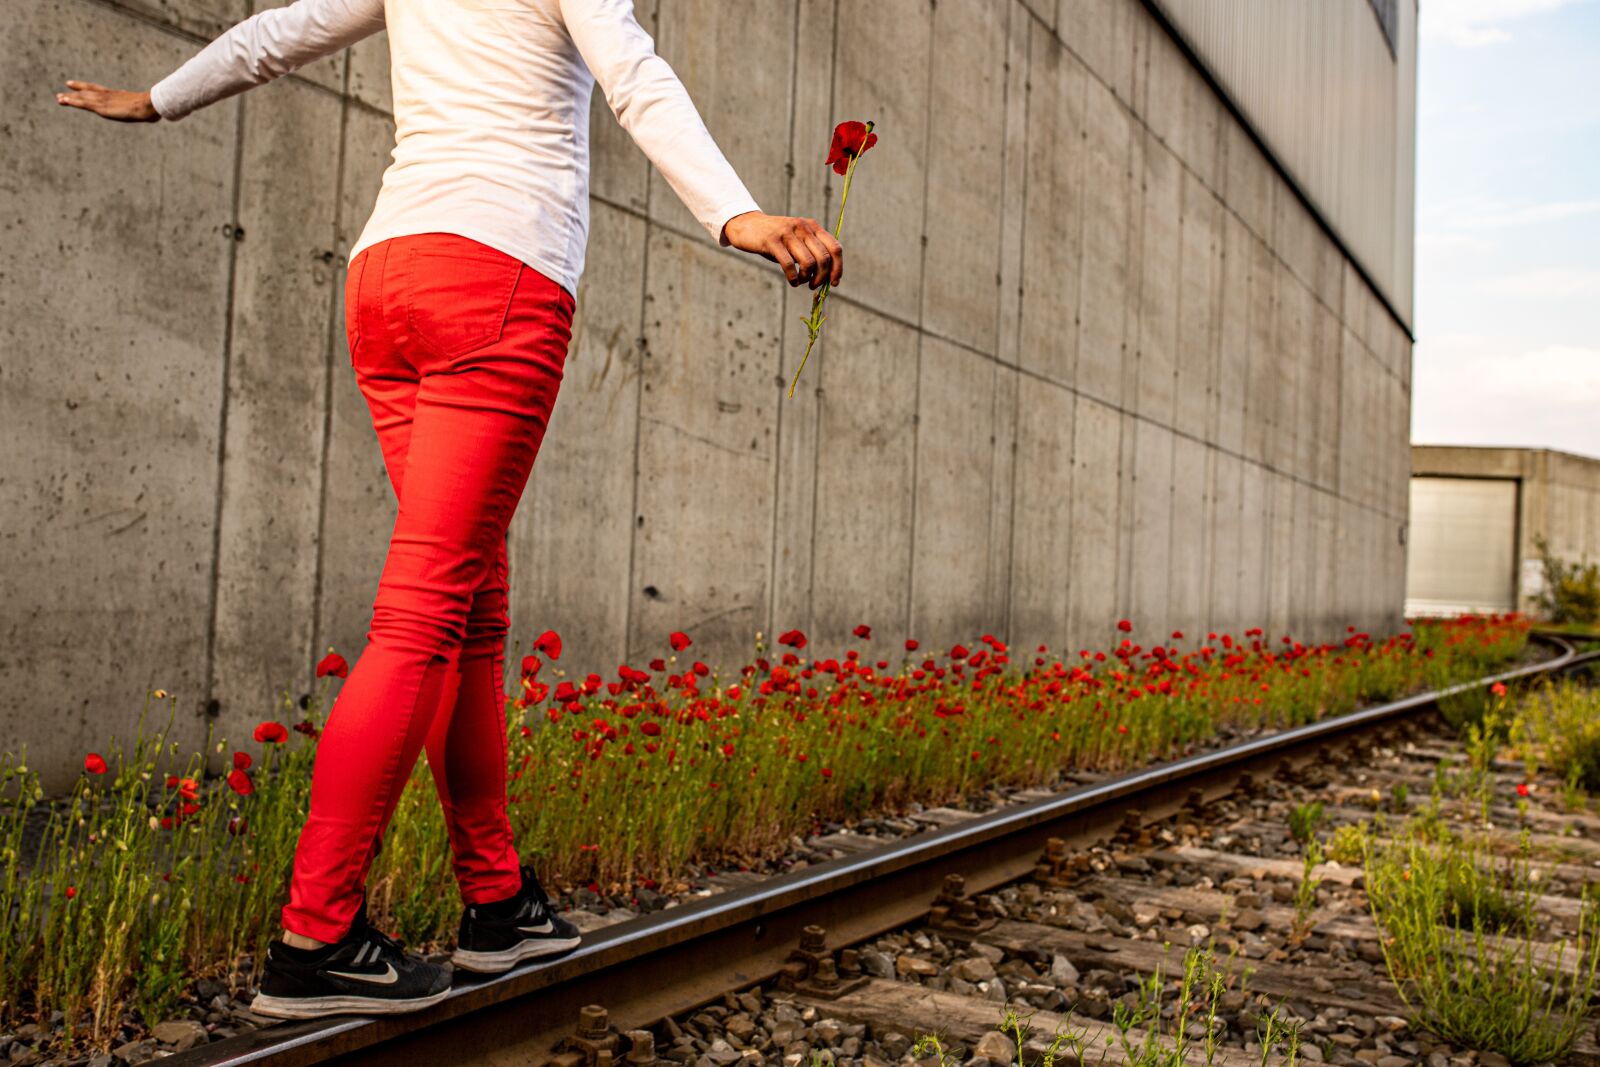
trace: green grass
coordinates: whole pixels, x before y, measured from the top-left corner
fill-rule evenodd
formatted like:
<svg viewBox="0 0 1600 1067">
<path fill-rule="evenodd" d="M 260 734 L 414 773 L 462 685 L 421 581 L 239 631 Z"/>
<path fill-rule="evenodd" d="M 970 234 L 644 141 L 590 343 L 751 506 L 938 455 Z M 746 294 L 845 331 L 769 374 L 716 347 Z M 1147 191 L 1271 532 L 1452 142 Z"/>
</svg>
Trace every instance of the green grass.
<svg viewBox="0 0 1600 1067">
<path fill-rule="evenodd" d="M 579 680 L 530 655 L 508 704 L 511 813 L 520 847 L 548 883 L 621 893 L 679 882 L 691 862 L 753 865 L 819 824 L 917 804 L 938 804 L 999 785 L 1038 785 L 1068 770 L 1117 771 L 1188 752 L 1224 728 L 1289 727 L 1417 689 L 1431 679 L 1480 677 L 1521 652 L 1528 626 L 1521 618 L 1483 618 L 1417 625 L 1415 632 L 1377 642 L 1360 633 L 1326 646 L 1223 635 L 1181 648 L 1178 635 L 1147 647 L 1128 637 L 1103 654 L 1015 654 L 993 637 L 931 655 L 867 637 L 840 658 L 804 659 L 798 633 L 724 680 L 685 651 L 609 681 L 594 673 Z M 69 796 L 54 804 L 40 849 L 23 855 L 23 822 L 44 798 L 22 755 L 0 755 L 0 1027 L 64 1012 L 74 1045 L 106 1046 L 125 1010 L 151 1025 L 169 1015 L 189 980 L 222 974 L 274 935 L 303 815 L 330 678 L 300 707 L 284 696 L 280 719 L 258 740 L 211 738 L 204 753 L 180 751 L 167 737 L 177 698 L 150 693 L 132 747 L 104 746 L 105 774 L 84 773 Z M 368 880 L 373 920 L 414 945 L 438 944 L 452 936 L 459 908 L 443 821 L 424 759 L 414 770 Z M 229 778 L 203 778 L 204 756 L 218 753 L 252 764 Z"/>
<path fill-rule="evenodd" d="M 1384 933 L 1382 944 L 1387 966 L 1416 1023 L 1461 1048 L 1498 1052 L 1517 1066 L 1563 1060 L 1584 1025 L 1600 959 L 1596 908 L 1585 904 L 1577 933 L 1550 950 L 1523 936 L 1537 929 L 1534 887 L 1527 850 L 1498 865 L 1486 842 L 1470 834 L 1443 845 L 1427 836 L 1406 832 L 1387 842 L 1370 842 L 1365 864 L 1370 908 Z M 1563 976 L 1561 961 L 1576 961 L 1577 978 Z"/>
</svg>

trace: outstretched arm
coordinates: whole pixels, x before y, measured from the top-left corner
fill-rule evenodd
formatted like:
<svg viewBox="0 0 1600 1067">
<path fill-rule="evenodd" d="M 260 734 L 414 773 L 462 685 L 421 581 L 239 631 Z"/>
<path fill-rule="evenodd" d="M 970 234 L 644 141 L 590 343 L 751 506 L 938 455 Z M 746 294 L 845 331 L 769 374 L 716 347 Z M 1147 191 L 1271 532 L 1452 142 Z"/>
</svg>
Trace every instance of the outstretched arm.
<svg viewBox="0 0 1600 1067">
<path fill-rule="evenodd" d="M 314 60 L 340 50 L 384 28 L 384 0 L 297 0 L 285 7 L 265 9 L 237 23 L 145 93 L 115 90 L 89 82 L 67 81 L 73 92 L 56 94 L 59 104 L 82 108 L 120 121 L 155 121 L 161 118 L 176 120 L 197 109 L 288 73 Z"/>
<path fill-rule="evenodd" d="M 667 61 L 656 53 L 654 41 L 635 18 L 633 0 L 559 0 L 563 21 L 582 58 L 600 86 L 615 117 L 715 241 L 758 254 L 780 265 L 793 286 L 809 278 L 814 289 L 825 281 L 837 285 L 842 275 L 842 247 L 815 219 L 765 215 L 711 137 L 690 96 Z"/>
</svg>

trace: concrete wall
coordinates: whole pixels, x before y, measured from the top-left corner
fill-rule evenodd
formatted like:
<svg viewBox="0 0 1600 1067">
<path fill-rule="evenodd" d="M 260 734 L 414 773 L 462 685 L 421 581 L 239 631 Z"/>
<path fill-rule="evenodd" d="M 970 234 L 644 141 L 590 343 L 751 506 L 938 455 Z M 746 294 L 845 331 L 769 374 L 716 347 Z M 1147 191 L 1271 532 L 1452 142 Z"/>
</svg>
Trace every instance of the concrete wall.
<svg viewBox="0 0 1600 1067">
<path fill-rule="evenodd" d="M 1020 645 L 1104 646 L 1118 617 L 1133 616 L 1143 638 L 1255 626 L 1314 638 L 1398 625 L 1403 591 L 1410 339 L 1142 4 L 1129 0 L 782 0 L 638 0 L 638 13 L 764 209 L 833 221 L 839 180 L 822 162 L 836 120 L 873 118 L 883 139 L 861 166 L 847 231 L 849 270 L 794 400 L 782 393 L 804 346 L 810 290 L 791 290 L 772 263 L 712 244 L 595 95 L 592 230 L 565 387 L 510 540 L 515 648 L 549 625 L 565 634 L 568 668 L 604 670 L 662 652 L 669 629 L 688 629 L 707 661 L 737 666 L 757 632 L 799 626 L 830 652 L 862 621 L 891 642 L 911 632 L 932 646 L 993 631 Z M 58 784 L 92 747 L 136 720 L 149 686 L 176 692 L 180 729 L 198 740 L 210 724 L 234 737 L 313 685 L 313 666 L 331 645 L 353 659 L 363 644 L 395 504 L 341 334 L 342 263 L 374 197 L 392 138 L 382 37 L 173 124 L 119 125 L 56 106 L 51 94 L 67 76 L 146 87 L 247 11 L 246 0 L 13 0 L 1 10 L 0 86 L 14 107 L 0 133 L 7 253 L 0 295 L 3 570 L 0 723 L 6 748 L 26 743 Z"/>
<path fill-rule="evenodd" d="M 1517 517 L 1517 596 L 1521 609 L 1536 611 L 1535 599 L 1543 588 L 1543 570 L 1534 542 L 1537 537 L 1545 537 L 1554 556 L 1569 561 L 1600 561 L 1600 459 L 1548 449 L 1416 445 L 1411 448 L 1413 474 L 1420 476 L 1511 479 L 1519 481 Z"/>
</svg>

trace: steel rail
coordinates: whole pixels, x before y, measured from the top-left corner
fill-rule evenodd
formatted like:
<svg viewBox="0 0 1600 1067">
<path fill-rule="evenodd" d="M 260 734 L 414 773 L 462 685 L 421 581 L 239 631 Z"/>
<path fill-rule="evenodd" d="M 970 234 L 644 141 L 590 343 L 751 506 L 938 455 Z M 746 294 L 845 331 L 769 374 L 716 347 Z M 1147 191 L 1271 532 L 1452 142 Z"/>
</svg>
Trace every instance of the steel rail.
<svg viewBox="0 0 1600 1067">
<path fill-rule="evenodd" d="M 581 1006 L 597 1003 L 608 1007 L 612 1024 L 625 1031 L 694 1008 L 730 991 L 775 976 L 807 925 L 828 928 L 831 944 L 865 940 L 923 916 L 945 874 L 960 873 L 969 892 L 983 892 L 1029 873 L 1050 837 L 1083 844 L 1103 835 L 1135 809 L 1149 822 L 1177 811 L 1198 790 L 1209 799 L 1229 792 L 1242 773 L 1314 757 L 1320 747 L 1435 706 L 1440 699 L 1492 685 L 1566 670 L 1600 660 L 1600 650 L 1579 654 L 1569 641 L 1552 635 L 1533 635 L 1559 650 L 1553 659 L 1244 741 L 962 821 L 886 845 L 592 931 L 572 954 L 485 979 L 462 973 L 447 1000 L 424 1011 L 395 1016 L 350 1016 L 272 1025 L 173 1055 L 162 1061 L 171 1067 L 385 1063 L 536 1065 L 548 1059 L 557 1040 L 571 1032 Z"/>
</svg>

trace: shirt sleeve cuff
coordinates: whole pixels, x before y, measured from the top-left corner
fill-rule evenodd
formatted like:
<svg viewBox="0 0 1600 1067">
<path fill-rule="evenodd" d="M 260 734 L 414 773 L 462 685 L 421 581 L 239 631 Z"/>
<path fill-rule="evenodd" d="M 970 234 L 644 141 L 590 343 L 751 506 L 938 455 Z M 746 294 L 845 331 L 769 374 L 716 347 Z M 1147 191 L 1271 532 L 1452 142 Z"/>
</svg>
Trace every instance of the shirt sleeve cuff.
<svg viewBox="0 0 1600 1067">
<path fill-rule="evenodd" d="M 163 120 L 174 121 L 183 117 L 187 113 L 180 110 L 174 101 L 169 99 L 168 88 L 165 78 L 152 86 L 149 92 L 152 106 L 157 113 Z"/>
<path fill-rule="evenodd" d="M 733 217 L 748 212 L 761 210 L 753 198 L 747 196 L 725 204 L 718 208 L 705 223 L 712 238 L 718 242 L 721 247 L 729 247 L 730 243 L 723 231 L 726 224 Z"/>
</svg>

